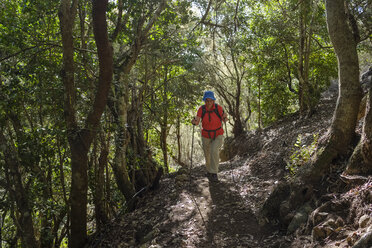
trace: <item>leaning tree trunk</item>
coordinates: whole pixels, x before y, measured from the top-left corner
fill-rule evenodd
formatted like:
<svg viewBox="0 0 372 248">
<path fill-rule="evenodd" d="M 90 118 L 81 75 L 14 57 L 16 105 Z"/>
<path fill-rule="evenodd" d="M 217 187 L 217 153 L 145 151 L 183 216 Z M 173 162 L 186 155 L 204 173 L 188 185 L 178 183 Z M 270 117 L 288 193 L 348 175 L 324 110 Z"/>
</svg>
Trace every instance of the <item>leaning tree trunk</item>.
<svg viewBox="0 0 372 248">
<path fill-rule="evenodd" d="M 231 50 L 232 62 L 233 62 L 235 74 L 236 74 L 236 81 L 235 79 L 236 84 L 235 105 L 235 111 L 234 120 L 233 131 L 234 137 L 239 137 L 244 131 L 244 126 L 242 122 L 242 119 L 240 111 L 240 103 L 242 92 L 241 94 L 242 81 L 244 76 L 244 72 L 240 72 L 239 68 L 238 70 L 237 59 L 233 50 L 232 48 Z"/>
<path fill-rule="evenodd" d="M 116 123 L 115 146 L 116 147 L 114 159 L 112 166 L 117 185 L 119 189 L 125 198 L 127 203 L 128 210 L 133 211 L 135 207 L 135 204 L 133 200 L 135 193 L 135 187 L 133 183 L 130 179 L 127 160 L 128 160 L 127 153 L 128 145 L 130 142 L 130 133 L 128 129 L 128 113 L 130 104 L 129 103 L 129 73 L 137 60 L 145 38 L 139 35 L 137 42 L 132 45 L 130 50 L 125 55 L 123 61 L 119 61 L 115 64 L 122 64 L 116 69 L 117 79 L 117 86 L 114 93 L 115 97 L 114 101 L 109 104 Z"/>
<path fill-rule="evenodd" d="M 319 181 L 325 172 L 327 171 L 332 160 L 337 156 L 345 153 L 355 133 L 355 129 L 362 92 L 359 82 L 359 68 L 358 57 L 356 48 L 358 41 L 355 37 L 355 30 L 351 30 L 347 22 L 348 18 L 345 8 L 344 0 L 326 0 L 327 21 L 328 31 L 338 59 L 339 94 L 335 111 L 330 129 L 325 140 L 325 145 L 317 150 L 315 163 L 300 171 L 299 176 L 302 179 L 313 183 Z"/>
<path fill-rule="evenodd" d="M 127 165 L 127 160 L 126 153 L 129 140 L 127 128 L 127 114 L 128 104 L 127 95 L 128 97 L 127 83 L 125 79 L 119 81 L 120 83 L 118 91 L 116 93 L 116 108 L 112 108 L 116 124 L 115 145 L 116 149 L 114 159 L 112 166 L 114 174 L 118 188 L 125 198 L 127 203 L 128 209 L 133 211 L 134 207 L 133 202 L 131 201 L 135 193 L 134 187 L 130 179 L 128 170 Z"/>
<path fill-rule="evenodd" d="M 134 39 L 128 51 L 124 54 L 116 57 L 120 58 L 115 64 L 120 65 L 116 68 L 117 84 L 118 86 L 115 93 L 115 97 L 114 101 L 110 103 L 110 107 L 115 119 L 116 125 L 115 143 L 116 147 L 115 155 L 113 165 L 112 165 L 116 181 L 119 189 L 124 196 L 128 204 L 129 210 L 133 210 L 135 206 L 132 200 L 135 193 L 135 188 L 130 179 L 126 159 L 127 161 L 126 153 L 129 142 L 129 136 L 127 127 L 129 104 L 129 75 L 131 70 L 138 58 L 141 50 L 155 22 L 166 6 L 167 0 L 162 0 L 150 20 L 142 19 L 138 21 L 137 33 L 134 35 Z M 118 28 L 113 35 L 113 39 L 116 39 L 120 28 Z M 118 26 L 121 25 L 119 21 Z M 146 26 L 142 26 L 145 24 L 146 22 Z"/>
<path fill-rule="evenodd" d="M 147 86 L 146 80 L 145 82 L 142 82 L 142 86 L 137 88 L 136 86 L 132 88 L 132 97 L 130 110 L 128 112 L 128 129 L 130 140 L 130 146 L 127 151 L 128 155 L 128 162 L 131 164 L 128 164 L 132 171 L 131 176 L 131 180 L 136 192 L 143 192 L 151 187 L 154 183 L 155 178 L 158 172 L 156 164 L 152 158 L 150 150 L 148 148 L 144 139 L 143 126 L 143 107 L 144 91 Z"/>
</svg>

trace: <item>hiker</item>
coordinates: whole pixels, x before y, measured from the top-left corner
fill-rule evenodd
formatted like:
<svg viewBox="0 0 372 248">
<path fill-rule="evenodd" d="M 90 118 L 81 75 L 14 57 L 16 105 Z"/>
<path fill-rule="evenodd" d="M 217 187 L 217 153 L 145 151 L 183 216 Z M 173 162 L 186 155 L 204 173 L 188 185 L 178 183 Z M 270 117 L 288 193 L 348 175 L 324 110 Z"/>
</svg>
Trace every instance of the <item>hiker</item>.
<svg viewBox="0 0 372 248">
<path fill-rule="evenodd" d="M 227 114 L 223 110 L 221 106 L 215 103 L 216 98 L 214 97 L 214 93 L 211 91 L 205 91 L 203 98 L 205 104 L 198 109 L 196 117 L 193 118 L 192 123 L 194 125 L 199 125 L 200 119 L 202 122 L 202 145 L 205 157 L 206 162 L 207 176 L 211 181 L 218 181 L 218 176 L 217 176 L 219 164 L 219 149 L 221 148 L 223 141 L 223 137 L 224 131 L 222 125 L 222 121 L 226 122 L 227 118 Z"/>
</svg>

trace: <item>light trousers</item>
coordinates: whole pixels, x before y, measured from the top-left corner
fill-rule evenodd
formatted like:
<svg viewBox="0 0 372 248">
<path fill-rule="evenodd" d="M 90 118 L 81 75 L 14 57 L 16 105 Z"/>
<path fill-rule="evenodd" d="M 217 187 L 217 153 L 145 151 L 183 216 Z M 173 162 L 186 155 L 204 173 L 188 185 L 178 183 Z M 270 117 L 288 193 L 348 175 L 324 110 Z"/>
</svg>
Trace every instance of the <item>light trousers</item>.
<svg viewBox="0 0 372 248">
<path fill-rule="evenodd" d="M 216 174 L 218 173 L 219 165 L 219 150 L 221 147 L 223 143 L 223 139 L 224 139 L 223 135 L 220 135 L 213 139 L 202 137 L 202 144 L 206 162 L 206 166 L 207 172 L 211 173 Z"/>
</svg>

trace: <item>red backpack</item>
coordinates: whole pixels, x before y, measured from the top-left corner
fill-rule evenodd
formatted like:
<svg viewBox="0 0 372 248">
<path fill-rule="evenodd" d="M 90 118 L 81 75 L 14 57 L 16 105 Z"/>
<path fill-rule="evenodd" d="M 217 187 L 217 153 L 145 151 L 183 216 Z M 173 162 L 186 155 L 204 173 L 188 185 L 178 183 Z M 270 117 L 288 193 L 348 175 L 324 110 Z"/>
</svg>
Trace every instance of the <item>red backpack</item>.
<svg viewBox="0 0 372 248">
<path fill-rule="evenodd" d="M 216 131 L 222 128 L 222 118 L 218 110 L 218 104 L 215 103 L 215 107 L 214 110 L 207 111 L 205 105 L 202 105 L 202 112 L 201 119 L 202 121 L 204 117 L 207 112 L 209 116 L 209 120 L 211 120 L 210 118 L 210 114 L 213 113 L 215 113 L 219 118 L 221 122 L 221 126 L 219 128 L 212 130 L 208 130 L 204 129 L 204 131 L 208 132 L 209 139 L 210 138 L 212 138 L 210 133 L 213 132 L 214 134 L 213 140 L 214 139 L 216 138 Z"/>
</svg>

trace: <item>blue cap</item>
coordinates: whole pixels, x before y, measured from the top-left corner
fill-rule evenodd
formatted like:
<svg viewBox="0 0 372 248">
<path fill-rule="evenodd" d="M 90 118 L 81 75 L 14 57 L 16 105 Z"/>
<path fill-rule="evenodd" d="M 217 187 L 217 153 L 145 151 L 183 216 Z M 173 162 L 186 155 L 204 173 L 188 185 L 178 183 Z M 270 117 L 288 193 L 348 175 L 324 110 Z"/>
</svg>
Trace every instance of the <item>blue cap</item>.
<svg viewBox="0 0 372 248">
<path fill-rule="evenodd" d="M 214 100 L 216 100 L 215 96 L 214 98 L 214 93 L 211 91 L 206 91 L 204 92 L 203 101 L 204 101 L 208 98 Z"/>
</svg>

